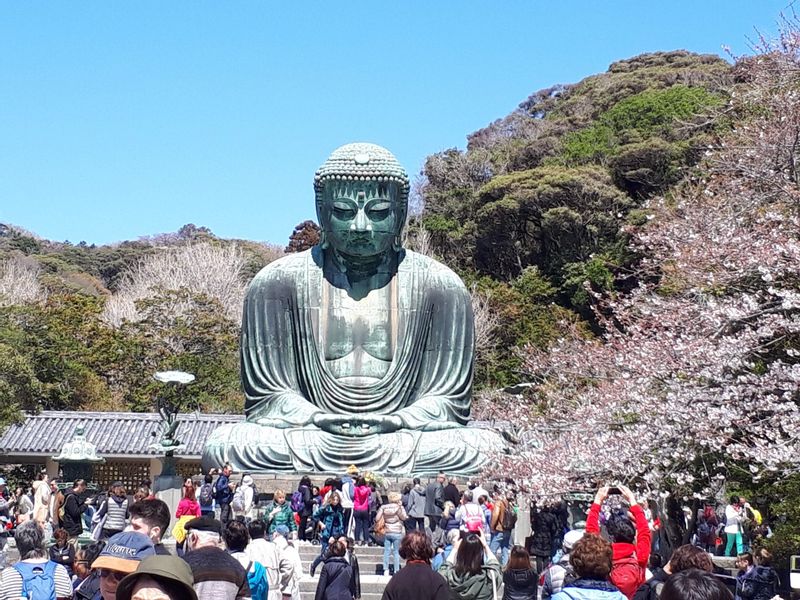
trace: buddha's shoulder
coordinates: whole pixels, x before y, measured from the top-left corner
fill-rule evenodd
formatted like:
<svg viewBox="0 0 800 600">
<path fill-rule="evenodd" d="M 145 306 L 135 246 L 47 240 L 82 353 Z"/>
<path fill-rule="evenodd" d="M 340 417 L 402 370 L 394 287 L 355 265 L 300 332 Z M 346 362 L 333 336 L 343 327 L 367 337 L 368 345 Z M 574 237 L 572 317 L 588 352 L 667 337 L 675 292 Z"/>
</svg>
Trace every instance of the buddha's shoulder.
<svg viewBox="0 0 800 600">
<path fill-rule="evenodd" d="M 463 282 L 457 274 L 444 264 L 431 257 L 408 250 L 406 250 L 404 259 L 405 267 L 416 271 L 425 273 L 427 279 L 434 280 L 447 287 L 464 288 Z"/>
<path fill-rule="evenodd" d="M 307 269 L 308 261 L 312 261 L 311 253 L 311 249 L 300 252 L 287 254 L 273 261 L 261 269 L 253 279 L 250 285 L 251 288 L 262 288 L 266 286 L 286 284 L 291 284 L 297 281 Z"/>
</svg>

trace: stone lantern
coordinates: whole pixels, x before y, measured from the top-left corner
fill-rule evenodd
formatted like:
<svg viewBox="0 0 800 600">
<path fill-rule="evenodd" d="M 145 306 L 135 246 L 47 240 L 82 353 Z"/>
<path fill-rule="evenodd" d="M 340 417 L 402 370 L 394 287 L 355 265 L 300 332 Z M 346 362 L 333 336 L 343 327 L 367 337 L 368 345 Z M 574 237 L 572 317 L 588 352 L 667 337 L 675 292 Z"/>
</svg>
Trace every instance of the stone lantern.
<svg viewBox="0 0 800 600">
<path fill-rule="evenodd" d="M 105 459 L 97 455 L 96 445 L 88 441 L 85 436 L 85 427 L 81 425 L 76 428 L 72 440 L 63 445 L 59 455 L 51 458 L 59 464 L 64 482 L 73 482 L 78 479 L 83 479 L 88 482 L 93 481 L 93 465 L 104 463 Z"/>
</svg>

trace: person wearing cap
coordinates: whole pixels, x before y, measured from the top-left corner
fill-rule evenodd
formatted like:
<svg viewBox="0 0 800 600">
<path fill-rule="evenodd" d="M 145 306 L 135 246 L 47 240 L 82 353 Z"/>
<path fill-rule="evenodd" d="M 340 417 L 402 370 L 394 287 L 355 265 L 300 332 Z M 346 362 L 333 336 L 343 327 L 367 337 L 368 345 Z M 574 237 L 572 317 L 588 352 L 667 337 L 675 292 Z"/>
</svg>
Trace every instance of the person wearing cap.
<svg viewBox="0 0 800 600">
<path fill-rule="evenodd" d="M 222 538 L 223 527 L 221 522 L 210 516 L 203 516 L 194 519 L 185 524 L 186 536 L 186 553 L 183 558 L 191 568 L 194 580 L 193 586 L 199 598 L 213 598 L 217 600 L 235 600 L 239 598 L 251 598 L 251 593 L 245 568 L 232 556 L 223 549 L 224 545 Z"/>
<path fill-rule="evenodd" d="M 155 555 L 153 543 L 145 534 L 137 532 L 121 532 L 110 537 L 106 545 L 92 564 L 92 569 L 99 569 L 100 575 L 100 592 L 103 600 L 116 600 L 116 593 L 119 582 L 127 575 L 134 572 L 144 558 Z"/>
<path fill-rule="evenodd" d="M 547 569 L 544 576 L 544 580 L 542 588 L 542 599 L 545 600 L 560 591 L 563 587 L 576 579 L 575 573 L 570 561 L 570 553 L 576 542 L 582 538 L 585 532 L 583 529 L 573 529 L 566 533 L 563 538 L 562 547 L 563 554 L 558 561 Z"/>
<path fill-rule="evenodd" d="M 51 577 L 53 582 L 52 597 L 60 598 L 72 598 L 72 586 L 68 572 L 64 566 L 48 560 L 44 532 L 40 524 L 33 520 L 29 520 L 18 526 L 14 536 L 20 559 L 15 565 L 5 568 L 0 576 L 0 600 L 13 600 L 26 597 L 23 593 L 24 581 L 40 574 Z"/>
<path fill-rule="evenodd" d="M 193 586 L 194 581 L 191 569 L 185 561 L 178 557 L 167 555 L 156 555 L 144 559 L 139 565 L 136 571 L 128 575 L 119 582 L 116 595 L 116 600 L 199 600 Z"/>
<path fill-rule="evenodd" d="M 278 549 L 280 557 L 280 574 L 281 578 L 279 591 L 282 597 L 290 597 L 290 600 L 300 600 L 300 591 L 299 582 L 303 575 L 303 565 L 297 548 L 295 544 L 295 533 L 290 532 L 289 528 L 284 525 L 278 525 L 272 535 L 273 542 Z M 270 588 L 270 595 L 273 589 Z"/>
</svg>

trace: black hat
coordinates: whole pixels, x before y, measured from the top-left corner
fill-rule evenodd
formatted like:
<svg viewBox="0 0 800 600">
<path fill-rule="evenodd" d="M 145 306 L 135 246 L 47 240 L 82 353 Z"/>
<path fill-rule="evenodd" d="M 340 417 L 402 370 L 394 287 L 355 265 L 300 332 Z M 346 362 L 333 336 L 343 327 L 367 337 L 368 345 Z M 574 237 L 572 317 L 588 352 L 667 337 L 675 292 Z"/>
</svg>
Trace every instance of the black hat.
<svg viewBox="0 0 800 600">
<path fill-rule="evenodd" d="M 195 518 L 185 523 L 184 528 L 187 532 L 191 530 L 211 532 L 220 535 L 222 534 L 222 522 L 209 515 Z"/>
</svg>

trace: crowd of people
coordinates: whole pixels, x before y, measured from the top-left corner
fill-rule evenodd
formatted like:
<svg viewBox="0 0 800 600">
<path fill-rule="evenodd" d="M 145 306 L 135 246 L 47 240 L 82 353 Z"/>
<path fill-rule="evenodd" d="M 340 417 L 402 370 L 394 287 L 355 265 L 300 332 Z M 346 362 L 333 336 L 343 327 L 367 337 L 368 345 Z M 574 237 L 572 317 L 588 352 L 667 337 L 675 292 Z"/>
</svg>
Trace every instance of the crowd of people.
<svg viewBox="0 0 800 600">
<path fill-rule="evenodd" d="M 82 479 L 65 488 L 42 473 L 32 485 L 29 496 L 24 489 L 10 493 L 0 477 L 0 516 L 11 529 L 21 559 L 0 574 L 0 600 L 22 597 L 157 600 L 164 598 L 254 598 L 276 600 L 299 600 L 303 567 L 299 550 L 302 544 L 319 544 L 319 555 L 310 563 L 309 576 L 318 577 L 315 600 L 359 600 L 362 592 L 357 548 L 370 544 L 384 547 L 379 573 L 390 576 L 383 600 L 500 600 L 626 600 L 730 599 L 732 587 L 737 600 L 767 600 L 775 595 L 779 582 L 768 551 L 762 547 L 747 551 L 757 537 L 742 534 L 745 521 L 757 521 L 757 511 L 741 498 L 733 497 L 721 515 L 705 506 L 684 515 L 692 533 L 688 542 L 671 549 L 663 566 L 659 517 L 627 487 L 599 488 L 582 522 L 569 515 L 563 502 L 531 504 L 531 534 L 522 545 L 512 543 L 519 512 L 515 492 L 494 487 L 490 493 L 476 480 L 461 490 L 458 478 L 442 474 L 423 485 L 417 477 L 399 491 L 381 495 L 379 486 L 352 467 L 340 477 L 327 479 L 318 487 L 305 475 L 294 490 L 275 490 L 266 503 L 247 473 L 235 480 L 228 464 L 220 470 L 183 481 L 180 501 L 174 511 L 153 495 L 146 481 L 130 496 L 120 481 L 100 493 L 91 493 Z M 738 575 L 727 588 L 724 577 L 713 565 L 711 554 L 737 551 Z M 161 541 L 169 533 L 176 541 L 176 557 Z"/>
</svg>

